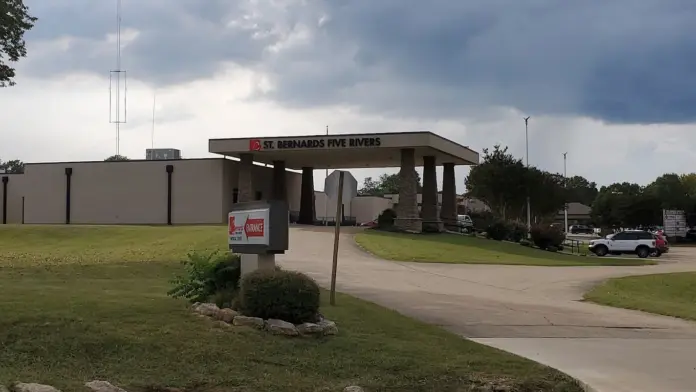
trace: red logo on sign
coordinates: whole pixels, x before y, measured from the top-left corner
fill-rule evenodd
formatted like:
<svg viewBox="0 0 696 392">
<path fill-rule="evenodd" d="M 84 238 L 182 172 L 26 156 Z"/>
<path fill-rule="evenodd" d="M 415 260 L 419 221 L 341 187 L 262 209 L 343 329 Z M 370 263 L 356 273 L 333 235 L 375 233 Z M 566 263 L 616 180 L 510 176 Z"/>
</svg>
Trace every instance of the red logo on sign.
<svg viewBox="0 0 696 392">
<path fill-rule="evenodd" d="M 262 149 L 261 142 L 259 139 L 251 139 L 249 143 L 249 150 L 252 151 L 259 151 Z"/>
<path fill-rule="evenodd" d="M 265 232 L 265 224 L 264 219 L 260 218 L 253 219 L 248 217 L 244 225 L 244 230 L 247 237 L 263 237 Z"/>
<path fill-rule="evenodd" d="M 229 217 L 228 227 L 228 231 L 229 235 L 233 235 L 236 230 L 235 219 L 234 215 Z"/>
</svg>

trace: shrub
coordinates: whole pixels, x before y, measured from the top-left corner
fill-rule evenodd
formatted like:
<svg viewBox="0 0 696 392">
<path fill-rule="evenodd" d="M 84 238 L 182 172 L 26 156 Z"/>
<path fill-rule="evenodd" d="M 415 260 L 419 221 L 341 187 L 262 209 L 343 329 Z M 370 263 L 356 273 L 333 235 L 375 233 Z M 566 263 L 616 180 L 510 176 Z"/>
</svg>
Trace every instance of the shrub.
<svg viewBox="0 0 696 392">
<path fill-rule="evenodd" d="M 245 276 L 241 281 L 239 296 L 239 309 L 243 315 L 254 317 L 259 317 L 265 319 L 274 318 L 297 324 L 316 320 L 320 302 L 320 292 L 319 287 L 315 281 L 307 275 L 297 272 L 273 269 L 275 270 L 257 270 Z"/>
<path fill-rule="evenodd" d="M 241 271 L 239 255 L 228 253 L 220 254 L 216 252 L 205 254 L 194 252 L 187 255 L 187 259 L 182 262 L 186 271 L 172 280 L 174 286 L 167 294 L 175 298 L 185 298 L 191 302 L 205 302 L 213 300 L 220 306 L 232 301 L 239 287 Z"/>
<path fill-rule="evenodd" d="M 526 247 L 531 247 L 531 242 L 525 239 L 524 239 L 520 241 L 519 240 L 519 244 Z"/>
<path fill-rule="evenodd" d="M 509 225 L 509 233 L 508 240 L 515 242 L 519 242 L 522 240 L 527 238 L 527 228 L 524 224 L 517 222 L 511 222 Z"/>
<path fill-rule="evenodd" d="M 497 219 L 493 213 L 489 211 L 484 211 L 482 212 L 469 212 L 468 216 L 469 215 L 473 222 L 476 229 L 483 231 L 488 227 L 497 221 Z"/>
<path fill-rule="evenodd" d="M 559 249 L 555 246 L 548 246 L 546 249 L 547 251 L 552 252 L 557 252 Z"/>
<path fill-rule="evenodd" d="M 396 218 L 396 212 L 392 209 L 386 209 L 377 217 L 377 228 L 382 229 L 392 229 L 394 225 L 394 222 Z"/>
<path fill-rule="evenodd" d="M 558 227 L 547 225 L 534 225 L 530 231 L 532 242 L 541 249 L 548 249 L 549 247 L 553 247 L 557 250 L 559 245 L 561 245 L 565 239 L 565 234 Z"/>
<path fill-rule="evenodd" d="M 502 220 L 498 220 L 493 223 L 487 227 L 486 234 L 487 232 L 487 238 L 499 241 L 501 241 L 508 238 L 510 233 L 510 228 L 508 224 Z"/>
</svg>

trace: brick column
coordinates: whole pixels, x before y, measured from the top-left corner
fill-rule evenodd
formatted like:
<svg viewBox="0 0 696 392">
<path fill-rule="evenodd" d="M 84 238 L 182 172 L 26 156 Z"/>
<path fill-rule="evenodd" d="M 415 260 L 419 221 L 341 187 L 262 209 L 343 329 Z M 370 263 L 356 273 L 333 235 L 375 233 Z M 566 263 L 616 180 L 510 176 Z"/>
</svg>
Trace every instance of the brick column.
<svg viewBox="0 0 696 392">
<path fill-rule="evenodd" d="M 424 160 L 422 202 L 421 212 L 422 218 L 422 230 L 425 232 L 439 232 L 443 231 L 443 225 L 438 215 L 438 196 L 436 170 L 436 160 L 434 156 L 424 156 Z"/>
<path fill-rule="evenodd" d="M 453 229 L 457 222 L 457 206 L 456 187 L 454 165 L 453 163 L 444 163 L 443 168 L 443 180 L 442 203 L 440 214 L 440 217 L 446 228 Z"/>
<path fill-rule="evenodd" d="M 300 205 L 300 209 L 298 223 L 310 225 L 314 224 L 315 218 L 314 192 L 313 171 L 313 167 L 303 167 L 302 170 L 301 196 Z"/>
<path fill-rule="evenodd" d="M 419 216 L 417 201 L 417 180 L 415 168 L 415 150 L 411 148 L 401 149 L 401 168 L 399 174 L 399 200 L 397 210 L 397 217 L 395 220 L 395 227 L 401 230 L 420 233 L 422 230 L 422 222 Z"/>
<path fill-rule="evenodd" d="M 244 153 L 246 154 L 240 154 L 240 162 L 238 174 L 238 202 L 248 202 L 254 200 L 253 183 L 252 179 L 253 177 L 253 154 Z"/>
<path fill-rule="evenodd" d="M 273 172 L 272 195 L 272 199 L 275 200 L 287 201 L 286 173 L 285 166 L 285 161 L 273 161 Z"/>
</svg>

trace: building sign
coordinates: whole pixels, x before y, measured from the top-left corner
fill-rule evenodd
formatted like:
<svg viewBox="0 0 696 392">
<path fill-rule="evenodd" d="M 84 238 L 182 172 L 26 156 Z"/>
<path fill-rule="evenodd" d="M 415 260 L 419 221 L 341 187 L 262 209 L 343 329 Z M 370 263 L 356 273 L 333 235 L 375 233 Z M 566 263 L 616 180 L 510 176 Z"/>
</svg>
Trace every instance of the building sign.
<svg viewBox="0 0 696 392">
<path fill-rule="evenodd" d="M 318 149 L 332 149 L 355 148 L 372 148 L 381 146 L 381 137 L 339 137 L 333 138 L 329 137 L 310 139 L 305 138 L 299 139 L 284 139 L 272 140 L 250 139 L 249 144 L 249 151 L 278 150 L 295 150 Z"/>
<path fill-rule="evenodd" d="M 241 211 L 234 211 L 229 213 L 228 218 L 228 245 L 269 245 L 268 225 L 269 219 L 269 208 L 257 209 Z"/>
<path fill-rule="evenodd" d="M 688 229 L 685 212 L 682 210 L 663 210 L 663 222 L 665 235 L 669 237 L 686 237 Z"/>
</svg>

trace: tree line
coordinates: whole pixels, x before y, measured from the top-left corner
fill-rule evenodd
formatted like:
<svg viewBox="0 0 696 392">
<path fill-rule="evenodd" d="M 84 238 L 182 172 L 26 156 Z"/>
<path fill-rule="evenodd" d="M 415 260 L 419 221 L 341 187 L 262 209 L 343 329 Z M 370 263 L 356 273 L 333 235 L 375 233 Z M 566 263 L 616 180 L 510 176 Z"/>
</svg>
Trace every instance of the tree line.
<svg viewBox="0 0 696 392">
<path fill-rule="evenodd" d="M 526 221 L 526 199 L 529 194 L 531 215 L 538 221 L 550 221 L 570 202 L 581 203 L 592 207 L 591 218 L 593 225 L 604 227 L 628 227 L 662 225 L 662 209 L 684 210 L 689 215 L 696 213 L 696 173 L 679 175 L 674 173 L 669 173 L 662 175 L 646 186 L 625 182 L 598 187 L 596 183 L 581 176 L 574 176 L 566 178 L 561 174 L 553 173 L 533 167 L 526 167 L 521 160 L 508 152 L 508 148 L 495 145 L 492 150 L 484 149 L 482 163 L 473 167 L 465 180 L 466 196 L 479 199 L 491 208 L 494 215 L 505 220 Z"/>
</svg>

